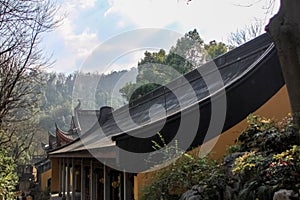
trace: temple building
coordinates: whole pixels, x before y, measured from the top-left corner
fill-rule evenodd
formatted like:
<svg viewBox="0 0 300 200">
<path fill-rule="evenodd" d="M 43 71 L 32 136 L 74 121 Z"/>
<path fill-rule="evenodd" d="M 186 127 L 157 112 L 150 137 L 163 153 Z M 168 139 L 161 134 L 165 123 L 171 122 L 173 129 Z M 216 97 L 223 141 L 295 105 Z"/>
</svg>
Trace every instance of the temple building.
<svg viewBox="0 0 300 200">
<path fill-rule="evenodd" d="M 60 195 L 62 199 L 101 200 L 139 200 L 146 171 L 151 174 L 148 170 L 157 167 L 156 164 L 150 166 L 145 160 L 148 153 L 154 152 L 153 141 L 159 142 L 162 137 L 166 145 L 179 140 L 178 147 L 186 151 L 198 149 L 214 152 L 214 157 L 219 158 L 225 154 L 227 146 L 233 144 L 235 140 L 246 127 L 246 117 L 252 113 L 272 118 L 281 119 L 290 111 L 286 88 L 275 48 L 269 36 L 265 34 L 215 59 L 213 63 L 209 62 L 142 97 L 120 108 L 116 109 L 106 106 L 96 110 L 85 110 L 80 107 L 80 103 L 75 109 L 68 131 L 63 131 L 56 124 L 56 133 L 49 135 L 49 144 L 44 147 L 51 162 L 51 193 Z M 215 76 L 216 69 L 212 67 L 212 63 L 216 66 L 222 82 L 210 82 Z M 224 122 L 217 126 L 219 120 L 223 118 Z M 223 113 L 215 114 L 216 108 Z"/>
<path fill-rule="evenodd" d="M 82 130 L 86 130 L 94 124 L 96 119 L 100 116 L 100 111 L 84 110 L 80 110 L 79 107 L 75 109 L 75 116 L 71 119 L 70 129 L 66 131 L 61 130 L 56 124 L 56 135 L 49 133 L 49 144 L 43 148 L 46 150 L 51 161 L 51 193 L 53 194 L 57 193 L 64 199 L 78 199 L 91 200 L 110 199 L 114 200 L 121 199 L 133 199 L 133 182 L 134 174 L 127 173 L 116 170 L 104 165 L 91 154 L 88 149 L 89 147 L 83 145 L 81 140 L 93 136 L 93 133 L 88 133 L 82 134 Z M 109 148 L 106 154 L 101 155 L 101 158 L 106 159 L 115 159 L 115 154 Z"/>
</svg>

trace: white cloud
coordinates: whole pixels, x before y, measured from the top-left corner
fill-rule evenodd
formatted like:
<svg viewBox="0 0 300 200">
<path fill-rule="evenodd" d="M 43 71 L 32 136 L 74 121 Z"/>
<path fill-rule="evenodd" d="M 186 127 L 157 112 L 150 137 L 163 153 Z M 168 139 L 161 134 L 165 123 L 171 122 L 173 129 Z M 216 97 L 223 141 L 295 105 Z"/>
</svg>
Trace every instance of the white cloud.
<svg viewBox="0 0 300 200">
<path fill-rule="evenodd" d="M 82 19 L 80 19 L 80 13 L 87 11 L 94 6 L 95 6 L 96 0 L 82 0 L 78 1 L 71 0 L 64 1 L 58 14 L 61 16 L 63 15 L 65 16 L 61 24 L 51 35 L 50 39 L 55 43 L 63 49 L 54 49 L 54 58 L 56 61 L 53 70 L 68 72 L 73 71 L 78 69 L 83 61 L 99 43 L 98 37 L 96 33 L 91 31 L 88 26 L 80 27 L 76 27 L 78 26 L 77 22 Z"/>
<path fill-rule="evenodd" d="M 118 21 L 119 22 L 115 25 L 119 28 L 124 28 L 126 24 L 123 20 L 122 20 Z"/>
<path fill-rule="evenodd" d="M 86 9 L 93 8 L 96 4 L 97 0 L 63 0 L 61 4 L 61 11 L 73 11 L 71 10 L 75 9 L 78 11 L 80 11 Z M 77 10 L 79 9 L 81 9 L 81 10 Z"/>
<path fill-rule="evenodd" d="M 99 40 L 97 34 L 90 31 L 88 27 L 83 30 L 82 32 L 78 33 L 76 33 L 75 26 L 69 18 L 65 19 L 63 24 L 57 29 L 55 33 L 57 34 L 56 37 L 57 41 L 61 41 L 64 45 L 63 50 L 65 53 L 64 52 L 64 56 L 60 56 L 57 58 L 57 62 L 56 66 L 65 68 L 70 69 L 79 67 L 78 65 L 89 55 L 99 42 Z"/>
<path fill-rule="evenodd" d="M 267 18 L 262 7 L 264 3 L 259 3 L 249 7 L 243 7 L 235 5 L 237 4 L 246 4 L 250 1 L 255 0 L 193 0 L 187 5 L 185 0 L 62 0 L 60 15 L 66 14 L 62 24 L 52 35 L 49 40 L 44 42 L 57 44 L 58 48 L 54 50 L 57 62 L 54 69 L 61 71 L 67 71 L 63 69 L 78 69 L 85 59 L 97 45 L 101 43 L 99 33 L 102 35 L 101 39 L 110 38 L 126 31 L 130 28 L 166 28 L 183 34 L 190 30 L 196 28 L 205 41 L 207 42 L 213 39 L 226 41 L 228 34 L 245 25 L 250 24 L 254 17 L 259 18 Z M 131 60 L 126 64 L 122 64 L 114 65 L 115 67 L 129 65 L 133 65 L 135 61 Z M 97 34 L 94 30 L 98 30 Z"/>
<path fill-rule="evenodd" d="M 96 2 L 96 0 L 80 0 L 79 2 L 79 6 L 85 9 L 88 8 L 94 7 Z"/>
<path fill-rule="evenodd" d="M 68 50 L 74 53 L 75 53 L 77 58 L 84 58 L 89 55 L 99 42 L 98 38 L 96 34 L 97 33 L 91 33 L 87 27 L 82 33 L 78 34 L 74 34 L 73 32 L 70 34 L 63 34 L 64 38 L 65 45 Z"/>
<path fill-rule="evenodd" d="M 124 24 L 124 19 L 127 19 L 127 23 L 132 23 L 139 27 L 171 27 L 172 24 L 177 26 L 176 31 L 183 33 L 196 27 L 205 38 L 214 39 L 220 39 L 225 38 L 227 33 L 235 31 L 236 29 L 250 23 L 255 18 L 265 18 L 265 10 L 262 9 L 264 3 L 257 3 L 250 7 L 245 7 L 237 6 L 237 0 L 193 0 L 188 6 L 185 0 L 139 0 L 109 0 L 110 8 L 106 11 L 105 16 L 114 15 L 119 15 L 123 21 L 122 24 Z M 245 1 L 241 1 L 247 5 Z"/>
<path fill-rule="evenodd" d="M 157 51 L 162 48 L 168 51 L 171 46 L 175 44 L 177 39 L 183 35 L 164 29 L 138 29 L 136 30 L 124 32 L 109 39 L 99 45 L 88 58 L 84 63 L 82 70 L 92 72 L 92 71 L 105 72 L 109 72 L 117 70 L 126 69 L 136 66 L 138 62 L 142 58 L 145 51 Z"/>
</svg>

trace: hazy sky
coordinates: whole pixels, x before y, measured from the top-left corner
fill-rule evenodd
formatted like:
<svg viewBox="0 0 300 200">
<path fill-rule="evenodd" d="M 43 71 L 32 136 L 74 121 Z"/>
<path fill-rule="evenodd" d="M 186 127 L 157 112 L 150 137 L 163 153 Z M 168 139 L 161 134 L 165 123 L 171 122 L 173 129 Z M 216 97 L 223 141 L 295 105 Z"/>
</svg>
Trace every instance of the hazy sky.
<svg viewBox="0 0 300 200">
<path fill-rule="evenodd" d="M 260 1 L 252 6 L 246 6 L 255 0 L 193 0 L 188 4 L 183 0 L 59 0 L 61 8 L 58 14 L 64 17 L 61 26 L 52 33 L 44 35 L 42 47 L 56 62 L 49 71 L 65 72 L 70 73 L 81 68 L 82 64 L 95 48 L 104 42 L 117 36 L 125 32 L 143 28 L 158 28 L 171 30 L 183 34 L 195 28 L 196 28 L 206 43 L 213 39 L 227 43 L 229 32 L 235 32 L 237 29 L 253 22 L 257 19 L 264 19 L 266 24 L 272 14 L 266 15 L 264 7 L 265 0 Z M 119 68 L 127 68 L 134 67 L 141 58 L 142 52 L 133 54 L 123 61 Z M 278 4 L 273 11 L 277 12 Z"/>
</svg>

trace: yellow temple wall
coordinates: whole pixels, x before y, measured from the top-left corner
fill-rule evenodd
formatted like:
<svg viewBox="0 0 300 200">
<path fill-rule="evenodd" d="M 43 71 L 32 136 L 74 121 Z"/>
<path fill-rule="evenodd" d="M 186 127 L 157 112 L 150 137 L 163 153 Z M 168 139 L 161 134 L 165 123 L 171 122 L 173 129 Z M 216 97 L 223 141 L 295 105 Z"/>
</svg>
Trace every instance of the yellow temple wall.
<svg viewBox="0 0 300 200">
<path fill-rule="evenodd" d="M 58 159 L 52 158 L 51 161 L 52 174 L 50 175 L 52 175 L 51 190 L 52 193 L 56 193 L 59 192 L 59 166 Z"/>
<path fill-rule="evenodd" d="M 247 123 L 246 118 L 228 130 L 224 132 L 219 136 L 194 149 L 191 153 L 196 153 L 200 156 L 209 153 L 210 157 L 217 160 L 222 159 L 225 154 L 226 154 L 226 150 L 228 146 L 233 145 L 235 141 L 241 133 L 247 127 Z M 286 86 L 284 86 L 271 98 L 262 106 L 252 114 L 258 115 L 275 120 L 280 120 L 286 116 L 290 113 L 290 104 L 287 91 Z M 135 200 L 137 200 L 141 197 L 142 193 L 142 189 L 144 185 L 151 183 L 152 179 L 151 171 L 148 173 L 139 173 L 135 178 L 135 186 L 134 190 L 135 196 Z"/>
<path fill-rule="evenodd" d="M 46 171 L 42 173 L 41 172 L 40 179 L 41 188 L 44 192 L 45 191 L 48 189 L 48 180 L 52 178 L 52 169 L 50 169 Z"/>
</svg>

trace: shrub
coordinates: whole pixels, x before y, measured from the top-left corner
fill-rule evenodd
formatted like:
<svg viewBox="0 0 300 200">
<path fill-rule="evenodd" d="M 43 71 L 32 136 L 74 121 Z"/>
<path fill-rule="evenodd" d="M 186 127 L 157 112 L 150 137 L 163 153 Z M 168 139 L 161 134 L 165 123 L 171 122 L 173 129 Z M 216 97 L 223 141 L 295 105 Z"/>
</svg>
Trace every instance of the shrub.
<svg viewBox="0 0 300 200">
<path fill-rule="evenodd" d="M 0 197 L 2 197 L 4 199 L 13 199 L 15 187 L 16 186 L 18 181 L 18 177 L 15 170 L 16 168 L 16 166 L 14 160 L 10 157 L 9 157 L 7 152 L 4 149 L 0 148 Z"/>
<path fill-rule="evenodd" d="M 177 199 L 187 190 L 198 183 L 202 180 L 207 179 L 210 175 L 211 170 L 217 165 L 217 162 L 206 157 L 200 158 L 196 155 L 188 154 L 179 148 L 178 141 L 176 140 L 172 143 L 167 145 L 162 135 L 158 132 L 157 134 L 160 141 L 152 141 L 153 147 L 156 151 L 150 154 L 147 160 L 151 167 L 159 169 L 153 173 L 152 179 L 149 184 L 142 189 L 142 199 L 149 200 L 165 199 L 169 200 L 173 199 Z M 167 165 L 167 166 L 163 168 L 161 167 Z"/>
<path fill-rule="evenodd" d="M 254 115 L 249 115 L 247 119 L 248 125 L 247 129 L 242 132 L 237 141 L 240 145 L 240 151 L 244 152 L 249 151 L 253 151 L 253 150 L 262 152 L 271 153 L 279 153 L 286 150 L 287 148 L 291 148 L 293 145 L 297 144 L 297 137 L 298 131 L 294 126 L 292 122 L 292 117 L 288 116 L 281 121 L 277 123 L 270 119 Z"/>
<path fill-rule="evenodd" d="M 300 146 L 297 146 L 299 130 L 292 124 L 293 120 L 291 116 L 286 117 L 282 121 L 277 123 L 272 120 L 258 116 L 250 115 L 247 119 L 248 123 L 248 127 L 239 137 L 236 144 L 228 148 L 228 153 L 230 154 L 229 163 L 225 161 L 222 165 L 207 158 L 198 158 L 186 154 L 164 169 L 155 172 L 152 183 L 146 186 L 143 191 L 143 199 L 152 200 L 160 199 L 162 200 L 166 199 L 170 200 L 179 198 L 183 192 L 190 188 L 193 188 L 181 196 L 181 199 L 187 199 L 191 198 L 205 200 L 215 199 L 218 200 L 268 200 L 272 199 L 275 192 L 281 189 L 293 190 L 299 197 L 300 187 Z M 175 144 L 175 148 L 166 148 L 166 158 L 169 153 L 179 152 Z M 157 142 L 153 142 L 155 148 L 161 148 Z M 161 142 L 165 148 L 166 146 L 162 137 Z"/>
<path fill-rule="evenodd" d="M 216 162 L 211 160 L 207 158 L 197 158 L 196 156 L 188 155 L 184 154 L 182 157 L 175 161 L 171 165 L 152 173 L 154 173 L 153 178 L 150 184 L 144 187 L 142 191 L 142 200 L 155 200 L 159 199 L 164 200 L 179 199 L 182 194 L 183 193 L 194 185 L 205 179 L 208 179 L 211 175 L 211 171 L 217 164 Z"/>
<path fill-rule="evenodd" d="M 296 145 L 298 131 L 292 122 L 293 120 L 291 116 L 284 118 L 281 122 L 275 123 L 274 121 L 258 116 L 250 115 L 248 118 L 248 128 L 242 133 L 238 139 L 241 151 L 245 152 L 243 155 L 235 159 L 234 165 L 232 172 L 241 178 L 240 190 L 238 199 L 244 200 L 253 199 L 272 199 L 274 193 L 280 189 L 291 189 L 298 192 L 300 188 L 300 147 Z"/>
</svg>

